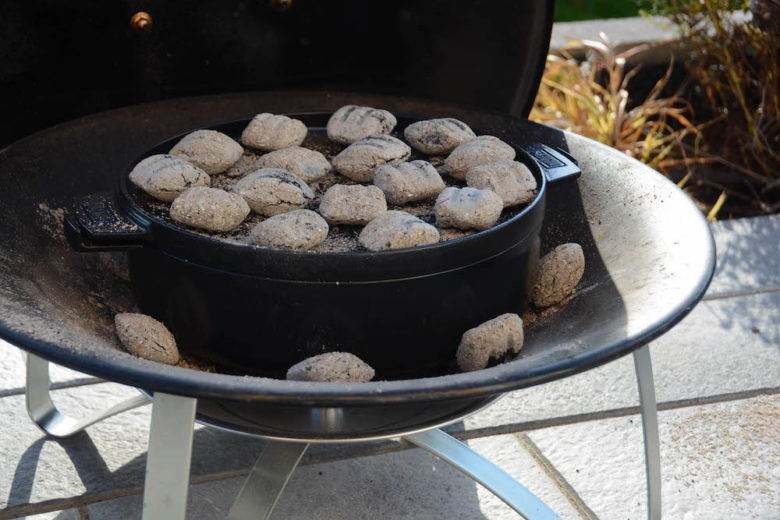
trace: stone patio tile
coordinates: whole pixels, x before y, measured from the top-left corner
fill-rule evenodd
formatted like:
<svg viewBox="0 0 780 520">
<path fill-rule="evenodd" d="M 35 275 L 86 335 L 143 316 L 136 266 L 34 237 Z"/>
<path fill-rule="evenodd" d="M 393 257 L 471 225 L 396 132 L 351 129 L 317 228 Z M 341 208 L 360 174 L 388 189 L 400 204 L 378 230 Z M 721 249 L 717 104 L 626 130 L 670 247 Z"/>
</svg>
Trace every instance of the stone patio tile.
<svg viewBox="0 0 780 520">
<path fill-rule="evenodd" d="M 22 396 L 0 398 L 0 416 L 11 418 L 0 431 L 0 445 L 5 447 L 0 457 L 0 465 L 7 469 L 6 478 L 0 480 L 0 510 L 12 511 L 23 506 L 53 500 L 61 500 L 63 508 L 72 506 L 72 501 L 90 502 L 90 496 L 120 495 L 140 492 L 143 481 L 150 412 L 147 406 L 106 420 L 71 438 L 60 440 L 48 439 L 27 419 Z M 197 479 L 211 478 L 240 473 L 251 467 L 266 441 L 198 426 L 195 433 L 192 467 L 192 475 Z M 527 483 L 533 492 L 553 494 L 552 505 L 562 498 L 543 487 L 534 487 L 533 483 L 543 476 L 511 436 L 505 436 L 499 441 L 494 438 L 470 441 L 478 450 Z M 64 412 L 76 415 L 92 412 L 136 393 L 134 389 L 111 383 L 54 391 L 54 399 Z M 372 479 L 378 479 L 384 487 L 392 484 L 384 473 L 383 465 L 389 464 L 396 468 L 398 481 L 403 481 L 421 474 L 423 470 L 414 468 L 417 457 L 411 457 L 412 449 L 398 453 L 382 455 L 384 461 L 372 469 L 378 476 L 367 475 L 361 492 L 369 496 Z M 397 449 L 397 442 L 385 441 L 378 443 L 367 443 L 313 446 L 304 462 L 343 457 L 353 457 L 377 447 Z M 472 493 L 489 513 L 488 518 L 514 518 L 501 502 L 472 487 Z M 462 478 L 447 466 L 430 456 L 430 471 L 446 471 Z M 360 459 L 351 459 L 317 465 L 336 464 L 351 468 L 350 463 L 361 467 Z M 440 481 L 445 493 L 436 500 L 445 501 L 450 475 Z M 407 463 L 413 467 L 407 476 L 400 475 Z M 390 500 L 394 493 L 385 491 L 383 500 Z M 313 504 L 320 500 L 319 496 L 309 498 L 307 503 Z M 420 506 L 438 510 L 433 502 Z M 429 457 L 419 450 L 413 450 L 419 455 Z M 445 506 L 442 518 L 450 511 Z M 393 462 L 395 457 L 401 457 L 401 462 Z M 410 494 L 414 488 L 410 487 L 404 493 Z M 206 494 L 204 501 L 214 500 Z M 345 490 L 353 485 L 346 481 Z M 300 489 L 305 490 L 309 484 L 303 484 Z M 419 508 L 409 514 L 414 517 Z M 238 486 L 243 477 L 235 480 Z M 352 470 L 344 469 L 347 476 Z M 69 520 L 66 515 L 59 520 Z M 516 467 L 513 461 L 521 461 Z M 237 493 L 237 487 L 230 495 Z"/>
<path fill-rule="evenodd" d="M 780 386 L 780 292 L 702 302 L 677 327 L 650 344 L 658 403 Z M 492 406 L 464 420 L 465 429 L 491 428 L 505 425 L 585 413 L 595 413 L 608 410 L 639 405 L 632 356 L 626 356 L 611 363 L 566 379 L 510 393 Z"/>
<path fill-rule="evenodd" d="M 0 510 L 44 501 L 74 497 L 90 491 L 105 490 L 122 482 L 127 475 L 143 475 L 143 460 L 138 460 L 146 448 L 145 442 L 138 442 L 147 435 L 141 431 L 144 423 L 148 426 L 148 410 L 135 410 L 115 417 L 71 438 L 60 440 L 49 439 L 27 418 L 22 395 L 0 399 L 0 416 L 6 418 L 0 432 L 0 466 L 4 469 L 0 484 Z M 99 405 L 117 401 L 117 389 L 107 387 L 120 385 L 104 384 L 74 389 L 68 392 L 80 391 L 72 399 L 83 398 L 83 408 L 95 411 Z M 76 402 L 63 408 L 77 408 Z"/>
<path fill-rule="evenodd" d="M 25 383 L 25 366 L 19 349 L 0 339 L 0 396 L 12 393 L 19 393 L 23 392 Z M 69 369 L 55 364 L 50 364 L 50 377 L 53 383 L 58 383 L 70 382 L 93 377 L 86 374 Z"/>
<path fill-rule="evenodd" d="M 97 494 L 125 493 L 129 490 L 140 490 L 143 484 L 151 407 L 147 406 L 118 415 L 88 428 L 85 432 L 66 439 L 47 438 L 27 417 L 23 395 L 0 398 L 0 416 L 5 418 L 0 433 L 0 467 L 4 468 L 0 482 L 0 511 L 51 500 L 67 500 Z M 267 441 L 260 439 L 196 425 L 193 444 L 192 475 L 200 479 L 218 475 L 247 473 Z M 83 417 L 137 394 L 136 389 L 113 383 L 103 383 L 53 392 L 53 400 L 62 412 L 77 417 Z M 339 459 L 374 453 L 379 449 L 400 449 L 397 441 L 312 446 L 304 458 L 305 462 Z"/>
<path fill-rule="evenodd" d="M 60 440 L 48 438 L 27 418 L 23 395 L 0 398 L 0 417 L 5 418 L 0 433 L 0 465 L 3 469 L 0 481 L 0 511 L 48 500 L 68 499 L 83 495 L 121 491 L 141 487 L 143 483 L 151 407 L 143 407 L 105 420 L 72 437 Z M 236 471 L 250 467 L 266 442 L 260 439 L 239 435 L 197 425 L 194 435 L 192 473 L 197 476 Z M 102 383 L 54 392 L 55 403 L 65 412 L 80 416 L 95 412 L 124 398 L 137 395 L 137 390 L 112 383 Z"/>
<path fill-rule="evenodd" d="M 662 464 L 663 519 L 668 520 L 724 519 L 776 520 L 780 511 L 780 396 L 773 395 L 664 412 L 659 414 Z M 601 520 L 642 520 L 646 518 L 643 448 L 640 416 L 631 416 L 533 431 L 528 434 Z"/>
<path fill-rule="evenodd" d="M 715 238 L 718 257 L 718 263 L 713 281 L 705 298 L 711 298 L 762 291 L 780 290 L 780 215 L 730 220 L 712 224 L 711 229 Z"/>
<path fill-rule="evenodd" d="M 294 473 L 273 515 L 277 519 L 298 519 L 339 520 L 363 518 L 447 520 L 454 519 L 481 519 L 500 520 L 521 518 L 486 490 L 443 462 L 419 448 L 401 452 L 328 463 L 301 466 Z M 580 519 L 579 515 L 511 434 L 469 441 L 471 446 L 517 478 L 565 519 Z M 242 477 L 194 485 L 190 489 L 188 518 L 223 520 L 243 481 Z M 93 504 L 86 508 L 92 520 L 140 517 L 141 496 L 134 496 Z"/>
</svg>

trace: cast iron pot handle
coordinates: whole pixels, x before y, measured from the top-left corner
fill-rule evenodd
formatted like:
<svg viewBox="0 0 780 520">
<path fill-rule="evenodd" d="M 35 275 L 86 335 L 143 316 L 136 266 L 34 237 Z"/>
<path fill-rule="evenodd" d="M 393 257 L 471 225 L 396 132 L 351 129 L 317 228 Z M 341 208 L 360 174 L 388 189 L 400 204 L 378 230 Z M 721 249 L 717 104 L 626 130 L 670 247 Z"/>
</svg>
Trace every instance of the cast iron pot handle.
<svg viewBox="0 0 780 520">
<path fill-rule="evenodd" d="M 98 193 L 74 200 L 73 212 L 65 217 L 65 234 L 72 247 L 77 251 L 111 251 L 124 250 L 142 247 L 150 241 L 151 236 L 148 229 L 148 223 L 135 220 L 131 218 L 119 208 L 113 194 L 107 193 Z"/>
<path fill-rule="evenodd" d="M 540 167 L 548 182 L 552 184 L 567 180 L 573 180 L 580 176 L 581 171 L 575 160 L 567 153 L 561 150 L 554 149 L 546 145 L 539 143 L 532 143 L 524 148 L 527 153 L 530 154 Z"/>
</svg>

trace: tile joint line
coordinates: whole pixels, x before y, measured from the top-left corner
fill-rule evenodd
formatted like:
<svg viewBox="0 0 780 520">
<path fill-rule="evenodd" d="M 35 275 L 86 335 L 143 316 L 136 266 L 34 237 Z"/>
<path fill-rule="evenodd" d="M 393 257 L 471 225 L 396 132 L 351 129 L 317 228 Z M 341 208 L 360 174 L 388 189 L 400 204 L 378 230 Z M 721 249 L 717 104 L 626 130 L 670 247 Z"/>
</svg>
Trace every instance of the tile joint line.
<svg viewBox="0 0 780 520">
<path fill-rule="evenodd" d="M 583 520 L 599 520 L 598 516 L 590 509 L 582 498 L 571 485 L 527 434 L 522 432 L 518 432 L 513 435 L 524 450 L 529 454 L 558 489 Z"/>
</svg>

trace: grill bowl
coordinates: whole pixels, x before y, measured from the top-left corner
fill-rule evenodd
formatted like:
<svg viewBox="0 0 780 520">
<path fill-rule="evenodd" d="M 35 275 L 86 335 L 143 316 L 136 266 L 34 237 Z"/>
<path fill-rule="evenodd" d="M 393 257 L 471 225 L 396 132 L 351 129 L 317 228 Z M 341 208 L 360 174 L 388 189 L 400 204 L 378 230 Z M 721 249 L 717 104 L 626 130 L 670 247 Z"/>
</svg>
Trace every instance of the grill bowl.
<svg viewBox="0 0 780 520">
<path fill-rule="evenodd" d="M 0 337 L 21 348 L 62 365 L 106 379 L 145 389 L 199 398 L 198 419 L 235 430 L 280 438 L 330 440 L 365 438 L 397 434 L 455 420 L 491 402 L 502 393 L 571 375 L 621 357 L 668 330 L 693 308 L 705 292 L 714 270 L 714 244 L 702 214 L 684 193 L 647 166 L 595 142 L 517 118 L 428 101 L 353 94 L 276 92 L 183 99 L 135 106 L 90 116 L 35 134 L 0 151 L 0 175 L 12 189 L 0 190 Z M 332 111 L 349 102 L 384 107 L 396 113 L 458 118 L 522 146 L 527 141 L 546 142 L 570 152 L 584 172 L 572 189 L 547 201 L 551 207 L 541 231 L 542 243 L 580 242 L 588 265 L 577 296 L 561 310 L 526 326 L 526 343 L 517 359 L 485 370 L 439 377 L 351 384 L 335 383 L 317 384 L 203 372 L 153 363 L 125 353 L 116 340 L 111 317 L 133 304 L 128 284 L 121 276 L 108 276 L 104 260 L 122 259 L 124 253 L 80 254 L 62 240 L 60 209 L 70 205 L 74 197 L 115 189 L 117 172 L 164 138 L 220 120 L 246 118 L 262 107 L 271 112 Z"/>
</svg>

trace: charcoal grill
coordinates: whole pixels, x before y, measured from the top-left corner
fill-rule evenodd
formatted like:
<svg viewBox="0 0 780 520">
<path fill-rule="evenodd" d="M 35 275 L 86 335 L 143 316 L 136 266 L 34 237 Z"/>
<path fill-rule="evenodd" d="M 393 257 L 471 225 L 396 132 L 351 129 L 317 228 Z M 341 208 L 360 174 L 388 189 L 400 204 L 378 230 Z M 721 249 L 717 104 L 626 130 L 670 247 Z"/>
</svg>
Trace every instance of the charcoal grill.
<svg viewBox="0 0 780 520">
<path fill-rule="evenodd" d="M 396 98 L 347 94 L 286 92 L 197 98 L 153 103 L 95 115 L 33 135 L 0 152 L 0 174 L 13 189 L 1 192 L 0 216 L 3 262 L 0 266 L 0 336 L 28 352 L 28 406 L 34 420 L 52 435 L 67 435 L 103 417 L 75 421 L 59 415 L 48 397 L 47 360 L 140 389 L 154 397 L 144 518 L 181 518 L 184 512 L 192 421 L 275 439 L 260 458 L 236 504 L 232 518 L 243 518 L 241 511 L 252 510 L 257 517 L 268 514 L 308 442 L 342 442 L 401 435 L 467 471 L 528 518 L 555 518 L 550 511 L 504 474 L 436 429 L 486 406 L 508 391 L 562 378 L 634 352 L 639 378 L 646 438 L 651 516 L 660 514 L 660 480 L 654 394 L 647 342 L 675 325 L 701 298 L 714 271 L 714 245 L 705 220 L 692 202 L 670 182 L 637 161 L 592 141 L 516 118 L 437 103 Z M 578 293 L 565 307 L 530 326 L 522 354 L 513 361 L 480 371 L 431 378 L 351 384 L 295 382 L 200 372 L 146 361 L 124 353 L 115 341 L 111 320 L 114 305 L 126 305 L 127 282 L 111 273 L 111 258 L 72 252 L 49 208 L 65 207 L 73 197 L 110 188 L 116 177 L 105 174 L 125 166 L 144 150 L 165 137 L 221 119 L 239 118 L 261 106 L 270 111 L 332 110 L 348 102 L 385 106 L 395 112 L 430 116 L 448 115 L 471 121 L 501 137 L 540 140 L 564 149 L 578 160 L 583 173 L 576 188 L 551 204 L 541 241 L 553 244 L 573 240 L 583 245 L 588 267 Z M 149 402 L 144 396 L 108 411 L 107 415 Z"/>
<path fill-rule="evenodd" d="M 4 99 L 16 100 L 0 139 L 5 141 L 82 114 L 146 100 L 241 90 L 316 88 L 320 90 L 211 95 L 142 104 L 85 117 L 40 132 L 0 150 L 0 262 L 0 336 L 27 352 L 27 407 L 33 420 L 52 436 L 67 436 L 111 415 L 154 401 L 143 506 L 145 520 L 184 518 L 193 421 L 272 439 L 253 469 L 230 514 L 231 519 L 267 517 L 309 442 L 348 442 L 399 435 L 441 457 L 485 485 L 527 519 L 558 518 L 545 505 L 496 467 L 437 429 L 491 404 L 503 393 L 575 374 L 633 352 L 637 370 L 645 436 L 649 518 L 660 519 L 660 469 L 655 401 L 647 342 L 675 325 L 701 298 L 714 271 L 714 245 L 706 223 L 693 203 L 671 183 L 642 164 L 590 140 L 525 121 L 544 63 L 551 25 L 553 3 L 543 1 L 461 2 L 377 2 L 370 13 L 360 1 L 300 2 L 285 12 L 260 2 L 181 3 L 150 6 L 155 29 L 132 35 L 126 21 L 144 2 L 117 2 L 97 8 L 48 3 L 43 7 L 19 0 L 8 3 L 4 29 L 7 67 L 0 76 Z M 515 360 L 479 372 L 357 384 L 309 383 L 211 373 L 166 366 L 133 357 L 119 347 L 113 330 L 112 315 L 133 305 L 128 284 L 117 265 L 121 254 L 75 254 L 63 238 L 62 211 L 76 198 L 114 188 L 116 176 L 144 152 L 170 136 L 226 121 L 250 118 L 261 110 L 276 113 L 330 112 L 347 103 L 374 106 L 411 117 L 454 117 L 520 146 L 540 142 L 575 157 L 583 173 L 578 181 L 550 201 L 540 239 L 548 247 L 571 240 L 583 245 L 587 268 L 577 294 L 566 306 L 528 326 L 525 348 Z M 49 399 L 49 361 L 141 389 L 143 394 L 93 417 L 77 420 L 63 416 Z M 392 67 L 372 58 L 374 51 L 386 54 Z M 26 37 L 49 24 L 45 39 Z M 373 41 L 344 52 L 348 43 Z M 338 94 L 336 90 L 392 94 Z M 243 40 L 260 35 L 263 45 Z M 491 38 L 463 38 L 490 32 Z M 479 110 L 454 103 L 470 103 L 484 108 Z M 422 101 L 397 94 L 438 100 Z"/>
</svg>

